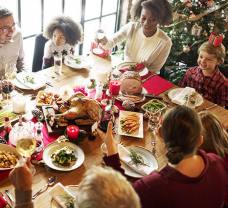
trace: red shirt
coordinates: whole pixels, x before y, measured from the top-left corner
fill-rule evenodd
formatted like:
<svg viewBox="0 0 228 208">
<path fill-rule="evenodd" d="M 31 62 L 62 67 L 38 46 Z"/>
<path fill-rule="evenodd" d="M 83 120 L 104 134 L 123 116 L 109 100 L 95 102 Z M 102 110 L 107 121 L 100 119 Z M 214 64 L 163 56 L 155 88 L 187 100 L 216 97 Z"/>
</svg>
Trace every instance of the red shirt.
<svg viewBox="0 0 228 208">
<path fill-rule="evenodd" d="M 207 154 L 203 151 L 199 149 L 198 154 L 203 158 L 205 165 L 203 172 L 197 177 L 189 177 L 182 174 L 175 169 L 167 165 L 167 166 L 158 172 L 153 172 L 149 175 L 142 178 L 134 182 L 133 186 L 135 190 L 138 194 L 141 202 L 142 208 L 164 208 L 168 207 L 173 208 L 222 208 L 225 200 L 225 197 L 228 180 L 228 176 L 224 166 L 224 161 L 218 156 L 212 153 Z M 118 154 L 117 154 L 103 158 L 106 164 L 118 170 L 123 173 L 123 169 L 121 169 Z"/>
<path fill-rule="evenodd" d="M 211 77 L 205 76 L 204 75 L 201 69 L 197 66 L 198 67 L 193 67 L 189 69 L 188 69 L 183 78 L 180 82 L 179 85 L 182 87 L 186 87 L 186 86 L 190 87 L 195 88 L 197 92 L 201 94 L 204 98 L 214 103 L 216 103 L 222 106 L 228 106 L 228 81 L 226 77 L 218 70 L 220 69 L 216 69 Z"/>
</svg>

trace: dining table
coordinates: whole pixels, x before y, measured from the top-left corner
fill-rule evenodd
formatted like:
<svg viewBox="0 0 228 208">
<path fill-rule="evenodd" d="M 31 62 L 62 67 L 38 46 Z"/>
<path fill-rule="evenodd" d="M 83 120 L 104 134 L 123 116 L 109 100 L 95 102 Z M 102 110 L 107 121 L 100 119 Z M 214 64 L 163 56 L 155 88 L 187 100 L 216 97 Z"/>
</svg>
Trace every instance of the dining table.
<svg viewBox="0 0 228 208">
<path fill-rule="evenodd" d="M 101 149 L 101 146 L 103 142 L 101 138 L 97 137 L 93 140 L 85 139 L 77 145 L 84 151 L 85 159 L 82 165 L 76 169 L 71 171 L 58 171 L 50 168 L 41 161 L 35 165 L 36 171 L 35 175 L 33 177 L 33 184 L 32 188 L 34 193 L 46 184 L 48 179 L 52 176 L 57 176 L 57 181 L 66 186 L 73 185 L 77 186 L 81 182 L 86 171 L 95 166 L 104 166 L 103 159 L 103 153 Z M 63 64 L 63 66 L 61 75 L 55 73 L 52 67 L 38 71 L 37 74 L 45 77 L 46 81 L 45 89 L 58 93 L 65 85 L 71 88 L 79 86 L 86 86 L 91 75 L 91 70 L 86 68 L 80 69 L 75 69 Z M 125 136 L 121 136 L 121 144 L 125 146 L 140 146 L 152 152 L 154 136 L 148 125 L 146 118 L 143 122 L 143 138 L 136 138 Z M 196 108 L 196 112 L 207 110 L 215 114 L 219 119 L 226 129 L 228 129 L 228 111 L 223 108 L 204 99 L 204 101 L 202 105 Z M 165 146 L 162 140 L 156 140 L 156 151 L 153 151 L 155 157 L 158 163 L 158 170 L 162 169 L 167 164 L 166 151 Z M 34 199 L 35 208 L 41 208 L 49 206 L 51 198 L 48 192 L 50 188 L 49 189 Z M 7 190 L 13 194 L 14 194 L 14 189 L 9 180 L 7 179 L 0 182 L 0 192 Z M 168 92 L 178 86 L 172 85 L 174 86 L 158 95 L 163 98 L 166 103 L 169 103 L 168 107 L 176 106 L 168 99 Z M 24 95 L 32 93 L 34 95 L 38 94 L 38 90 L 36 91 L 23 90 Z M 128 177 L 130 181 L 133 181 L 137 178 Z M 147 98 L 143 103 L 144 103 L 151 98 Z M 109 60 L 104 60 L 108 64 Z"/>
</svg>

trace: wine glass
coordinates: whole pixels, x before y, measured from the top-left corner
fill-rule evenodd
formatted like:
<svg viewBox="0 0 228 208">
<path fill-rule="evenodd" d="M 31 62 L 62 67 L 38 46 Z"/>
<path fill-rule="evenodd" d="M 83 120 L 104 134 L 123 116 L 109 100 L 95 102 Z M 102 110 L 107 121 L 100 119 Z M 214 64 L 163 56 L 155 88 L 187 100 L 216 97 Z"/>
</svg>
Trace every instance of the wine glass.
<svg viewBox="0 0 228 208">
<path fill-rule="evenodd" d="M 19 161 L 19 166 L 23 166 L 27 159 L 28 158 L 32 157 L 30 156 L 35 152 L 36 146 L 36 141 L 34 133 L 35 132 L 31 130 L 31 124 L 30 124 L 23 122 L 22 121 L 20 116 L 19 122 L 13 127 L 13 130 L 17 135 L 16 149 L 17 151 L 22 157 Z M 36 171 L 33 165 L 30 169 L 33 175 L 34 175 Z"/>
<path fill-rule="evenodd" d="M 16 64 L 12 63 L 9 63 L 5 64 L 5 76 L 6 80 L 12 80 L 16 77 L 17 67 L 16 69 Z"/>
</svg>

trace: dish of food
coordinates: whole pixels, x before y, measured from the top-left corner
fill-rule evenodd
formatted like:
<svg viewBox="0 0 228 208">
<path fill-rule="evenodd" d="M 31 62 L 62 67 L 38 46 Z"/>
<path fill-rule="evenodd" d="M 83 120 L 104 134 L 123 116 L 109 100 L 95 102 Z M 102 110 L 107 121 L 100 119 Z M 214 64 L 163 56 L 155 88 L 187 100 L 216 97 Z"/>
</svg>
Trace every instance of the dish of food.
<svg viewBox="0 0 228 208">
<path fill-rule="evenodd" d="M 2 108 L 4 109 L 0 110 L 0 127 L 2 127 L 4 125 L 5 121 L 4 122 L 6 116 L 7 117 L 8 117 L 11 122 L 13 122 L 17 120 L 18 119 L 18 115 L 12 112 L 12 109 L 8 109 Z"/>
<path fill-rule="evenodd" d="M 156 113 L 160 111 L 162 111 L 167 108 L 167 105 L 165 104 L 161 101 L 157 99 L 152 99 L 146 103 L 141 107 L 145 112 L 152 113 Z"/>
<path fill-rule="evenodd" d="M 79 69 L 88 68 L 89 66 L 85 59 L 81 56 L 67 55 L 69 56 L 66 56 L 64 60 L 64 64 L 74 69 Z"/>
<path fill-rule="evenodd" d="M 193 93 L 191 93 L 189 97 L 187 95 L 185 98 L 185 104 L 190 107 L 197 107 L 203 104 L 204 100 L 202 96 L 199 93 L 195 92 Z M 176 88 L 174 89 L 173 89 L 168 92 L 168 96 L 171 101 L 177 104 L 177 103 L 172 100 L 185 88 Z"/>
<path fill-rule="evenodd" d="M 34 73 L 30 72 L 26 72 L 24 71 L 17 74 L 15 79 L 12 82 L 15 86 L 21 89 L 30 90 L 36 90 L 41 88 L 45 86 L 46 84 L 46 79 L 43 77 L 39 76 Z"/>
<path fill-rule="evenodd" d="M 157 161 L 153 155 L 150 151 L 142 147 L 138 146 L 130 146 L 125 148 L 130 152 L 129 156 L 131 159 L 133 163 L 137 161 L 140 161 L 140 163 L 146 166 L 147 170 L 147 171 L 151 172 L 158 169 L 158 165 Z M 132 166 L 123 162 L 122 163 L 122 167 L 125 171 L 125 174 L 128 176 L 136 178 L 140 178 L 144 176 L 143 175 L 133 169 Z M 132 160 L 132 157 L 133 158 L 135 159 Z M 134 156 L 131 156 L 132 155 Z"/>
<path fill-rule="evenodd" d="M 21 156 L 18 153 L 15 148 L 6 144 L 0 144 L 0 170 L 8 170 L 14 168 L 16 165 Z"/>
<path fill-rule="evenodd" d="M 119 117 L 118 128 L 118 134 L 121 135 L 129 136 L 134 137 L 143 138 L 143 114 L 141 113 L 132 112 L 128 111 L 120 111 Z"/>
<path fill-rule="evenodd" d="M 52 105 L 54 103 L 58 104 L 62 104 L 63 103 L 63 99 L 57 94 L 51 93 L 53 92 L 47 92 L 42 90 L 40 91 L 39 91 L 36 97 L 36 105 L 39 106 L 48 105 Z"/>
<path fill-rule="evenodd" d="M 76 145 L 72 143 L 68 142 L 64 142 L 58 143 L 59 142 L 55 142 L 50 144 L 44 149 L 43 155 L 43 159 L 46 165 L 53 169 L 61 171 L 70 171 L 75 169 L 79 167 L 83 164 L 85 158 L 83 150 Z"/>
</svg>

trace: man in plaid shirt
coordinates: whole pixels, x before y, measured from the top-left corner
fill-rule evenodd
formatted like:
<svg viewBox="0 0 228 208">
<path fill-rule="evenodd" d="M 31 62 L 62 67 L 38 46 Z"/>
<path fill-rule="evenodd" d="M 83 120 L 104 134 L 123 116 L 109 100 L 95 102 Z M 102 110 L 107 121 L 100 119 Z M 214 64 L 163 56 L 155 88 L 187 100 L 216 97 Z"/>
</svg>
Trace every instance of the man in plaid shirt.
<svg viewBox="0 0 228 208">
<path fill-rule="evenodd" d="M 216 47 L 211 42 L 205 42 L 200 46 L 199 51 L 198 49 L 199 54 L 197 62 L 198 62 L 198 66 L 190 68 L 185 74 L 183 78 L 179 84 L 182 88 L 187 86 L 195 88 L 197 92 L 203 95 L 204 98 L 210 101 L 218 104 L 222 106 L 228 106 L 228 80 L 219 70 L 218 65 L 224 62 L 225 54 L 225 48 L 222 43 Z"/>
</svg>

